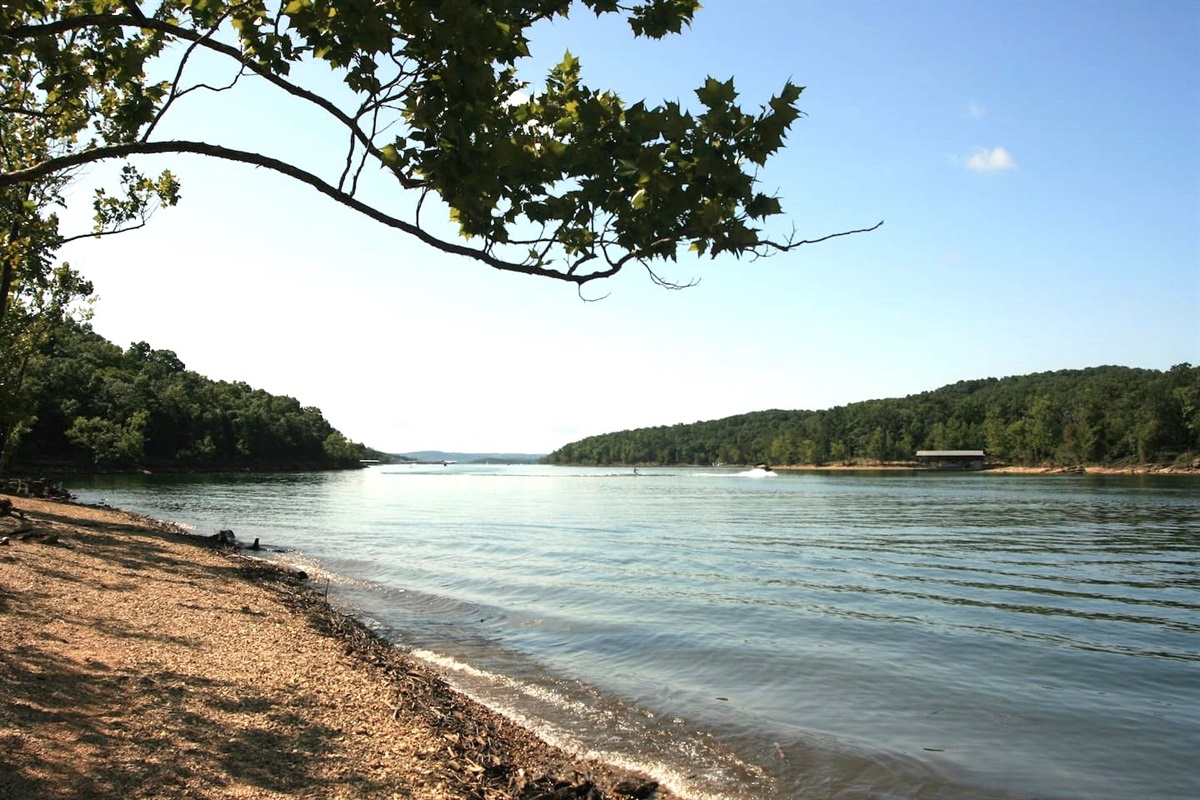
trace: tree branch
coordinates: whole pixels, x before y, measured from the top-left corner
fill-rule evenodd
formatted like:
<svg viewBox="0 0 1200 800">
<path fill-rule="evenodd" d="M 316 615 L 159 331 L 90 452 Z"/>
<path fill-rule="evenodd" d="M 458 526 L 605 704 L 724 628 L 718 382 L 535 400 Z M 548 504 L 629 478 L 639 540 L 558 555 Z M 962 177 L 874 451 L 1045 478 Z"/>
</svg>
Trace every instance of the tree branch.
<svg viewBox="0 0 1200 800">
<path fill-rule="evenodd" d="M 386 163 L 379 151 L 353 118 L 329 100 L 289 81 L 249 59 L 238 49 L 211 38 L 211 32 L 200 33 L 194 30 L 173 25 L 161 20 L 122 15 L 86 14 L 37 25 L 24 25 L 0 31 L 0 39 L 25 39 L 58 35 L 89 27 L 132 27 L 157 31 L 192 43 L 221 54 L 234 60 L 246 69 L 287 93 L 317 106 L 348 128 L 367 150 L 382 163 Z M 421 183 L 401 173 L 392 171 L 405 188 L 415 188 Z"/>
<path fill-rule="evenodd" d="M 197 40 L 190 43 L 179 60 L 175 75 L 167 98 L 151 120 L 141 138 L 143 142 L 148 141 L 154 130 L 175 101 L 196 89 L 203 87 L 216 92 L 228 90 L 236 84 L 242 73 L 241 69 L 229 85 L 223 88 L 215 88 L 203 83 L 184 89 L 180 89 L 183 75 L 192 55 L 202 42 L 210 38 L 215 28 L 204 34 Z"/>
<path fill-rule="evenodd" d="M 202 142 L 178 141 L 165 141 L 114 145 L 81 151 L 45 161 L 33 167 L 0 174 L 0 187 L 31 183 L 69 168 L 97 162 L 134 156 L 173 153 L 188 153 L 248 164 L 268 169 L 310 186 L 319 192 L 385 226 L 400 230 L 444 252 L 477 260 L 497 269 L 576 283 L 582 283 L 610 276 L 620 270 L 619 266 L 582 275 L 569 275 L 563 272 L 525 263 L 505 261 L 483 251 L 439 239 L 416 225 L 388 214 L 340 190 L 313 174 L 280 160 L 254 152 L 242 151 Z"/>
<path fill-rule="evenodd" d="M 86 39 L 91 32 L 127 41 L 131 46 L 174 44 L 183 49 L 164 103 L 124 125 L 105 126 L 98 107 L 86 105 L 87 121 L 115 141 L 64 155 L 41 153 L 35 166 L 0 173 L 0 187 L 25 186 L 83 165 L 113 159 L 170 153 L 188 153 L 262 167 L 309 186 L 346 207 L 446 253 L 463 256 L 501 270 L 582 284 L 614 275 L 633 260 L 645 265 L 654 284 L 681 289 L 696 283 L 674 284 L 653 271 L 656 258 L 675 260 L 677 249 L 691 242 L 702 252 L 762 257 L 843 236 L 874 231 L 884 224 L 800 241 L 792 234 L 779 242 L 766 239 L 748 221 L 779 213 L 778 201 L 751 193 L 756 177 L 743 173 L 739 162 L 694 144 L 704 167 L 697 175 L 714 177 L 678 202 L 711 204 L 716 187 L 730 186 L 726 201 L 712 207 L 717 216 L 686 213 L 666 207 L 666 213 L 639 215 L 642 206 L 621 205 L 625 173 L 597 186 L 607 200 L 585 193 L 587 168 L 605 173 L 612 166 L 583 146 L 582 170 L 555 167 L 560 152 L 539 155 L 539 144 L 523 135 L 537 120 L 518 125 L 518 117 L 461 111 L 492 103 L 498 86 L 512 88 L 515 69 L 475 92 L 426 95 L 420 67 L 432 69 L 440 53 L 456 53 L 457 43 L 437 41 L 427 53 L 413 32 L 393 31 L 395 73 L 379 74 L 372 57 L 376 49 L 353 50 L 358 66 L 344 74 L 349 89 L 362 102 L 357 111 L 345 112 L 332 101 L 284 78 L 291 63 L 316 55 L 312 38 L 297 43 L 279 31 L 282 11 L 275 13 L 275 29 L 285 43 L 268 45 L 258 39 L 258 29 L 243 34 L 242 46 L 217 39 L 218 26 L 206 29 L 142 15 L 135 0 L 122 0 L 116 13 L 82 14 L 49 22 L 0 28 L 0 49 L 20 50 L 19 42 L 53 37 Z M 176 100 L 198 88 L 222 91 L 205 84 L 182 88 L 184 72 L 200 48 L 229 59 L 241 75 L 254 75 L 299 101 L 317 108 L 350 135 L 336 186 L 315 174 L 265 154 L 196 141 L 149 141 Z M 372 160 L 404 188 L 421 193 L 415 208 L 402 219 L 356 198 L 359 180 Z M 434 236 L 421 225 L 422 206 L 429 190 L 436 191 L 457 214 L 464 232 L 486 237 L 470 246 Z M 561 149 L 575 145 L 573 123 L 586 137 L 593 131 L 568 111 L 568 91 L 545 106 L 566 132 L 547 140 Z M 790 113 L 776 125 L 745 126 L 734 135 L 782 140 L 781 132 L 799 112 L 791 109 L 801 90 L 789 83 L 780 97 Z M 526 156 L 513 171 L 521 180 L 511 188 L 502 157 L 490 158 L 492 129 L 514 126 L 494 134 L 503 145 L 511 132 L 516 153 Z M 697 181 L 655 157 L 644 181 L 657 174 L 665 182 Z M 404 125 L 394 144 L 407 161 L 377 144 L 391 125 Z M 686 129 L 680 136 L 690 143 L 691 129 L 675 108 L 664 116 Z M 647 145 L 635 135 L 623 153 L 632 158 Z M 624 107 L 617 98 L 600 104 L 609 115 Z M 731 81 L 705 89 L 714 97 L 733 86 Z M 577 182 L 577 189 L 556 195 L 559 182 Z M 536 236 L 526 241 L 508 238 L 516 230 Z M 749 118 L 733 108 L 728 124 Z M 484 74 L 496 55 L 485 49 Z M 131 79 L 134 89 L 143 89 L 144 75 Z M 413 157 L 411 145 L 426 145 Z M 650 113 L 639 104 L 639 116 Z"/>
<path fill-rule="evenodd" d="M 884 221 L 883 220 L 868 228 L 840 232 L 831 234 L 815 239 L 809 240 L 789 241 L 785 246 L 765 239 L 761 244 L 771 247 L 782 252 L 786 252 L 799 246 L 820 243 L 839 237 L 875 231 L 883 225 Z"/>
<path fill-rule="evenodd" d="M 110 230 L 93 231 L 86 233 L 73 235 L 65 237 L 59 242 L 60 246 L 84 239 L 106 237 L 144 228 L 148 222 L 144 219 L 137 224 L 125 227 L 121 227 Z"/>
</svg>

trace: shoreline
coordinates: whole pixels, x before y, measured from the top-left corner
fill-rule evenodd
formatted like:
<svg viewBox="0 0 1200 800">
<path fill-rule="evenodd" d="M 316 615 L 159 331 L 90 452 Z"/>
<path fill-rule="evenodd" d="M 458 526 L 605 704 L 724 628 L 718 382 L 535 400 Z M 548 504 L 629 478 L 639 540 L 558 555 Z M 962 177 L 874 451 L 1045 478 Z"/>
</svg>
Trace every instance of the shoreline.
<svg viewBox="0 0 1200 800">
<path fill-rule="evenodd" d="M 1189 465 L 1142 464 L 1131 466 L 1086 465 L 1050 466 L 991 465 L 978 469 L 939 469 L 919 466 L 913 463 L 851 464 L 809 464 L 787 465 L 772 464 L 769 469 L 778 472 L 911 472 L 953 474 L 966 473 L 1017 474 L 1045 475 L 1060 474 L 1129 475 L 1185 475 L 1200 476 L 1200 460 Z M 549 466 L 630 469 L 681 468 L 741 470 L 753 470 L 757 464 L 653 464 L 641 463 L 633 464 L 615 463 L 597 465 L 565 464 Z"/>
<path fill-rule="evenodd" d="M 439 675 L 326 603 L 317 590 L 268 562 L 211 546 L 209 540 L 167 523 L 119 510 L 29 498 L 7 498 L 24 517 L 0 519 L 0 613 L 0 692 L 12 701 L 0 705 L 0 796 L 40 800 L 53 797 L 126 798 L 376 798 L 516 800 L 622 800 L 629 797 L 680 800 L 647 777 L 562 751 L 510 720 L 451 689 Z"/>
<path fill-rule="evenodd" d="M 982 469 L 972 470 L 942 470 L 923 468 L 906 464 L 882 464 L 874 465 L 772 465 L 771 469 L 775 471 L 828 471 L 832 472 L 847 471 L 867 472 L 872 471 L 923 472 L 949 474 L 955 474 L 967 472 L 989 474 L 1066 475 L 1090 474 L 1097 475 L 1200 475 L 1200 468 L 1193 466 L 1154 465 L 1150 464 L 1131 467 L 1119 467 L 1092 465 L 1062 466 L 1016 466 L 1008 465 L 986 466 Z"/>
</svg>

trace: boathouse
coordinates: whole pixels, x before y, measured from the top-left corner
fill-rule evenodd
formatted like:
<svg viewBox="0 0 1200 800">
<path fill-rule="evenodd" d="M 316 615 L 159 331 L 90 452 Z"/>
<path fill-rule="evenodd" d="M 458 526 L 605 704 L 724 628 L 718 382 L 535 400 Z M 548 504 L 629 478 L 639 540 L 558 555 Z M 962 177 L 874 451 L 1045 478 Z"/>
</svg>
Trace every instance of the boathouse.
<svg viewBox="0 0 1200 800">
<path fill-rule="evenodd" d="M 922 450 L 916 452 L 916 460 L 919 467 L 928 469 L 945 470 L 978 470 L 983 468 L 985 456 L 984 450 Z"/>
</svg>

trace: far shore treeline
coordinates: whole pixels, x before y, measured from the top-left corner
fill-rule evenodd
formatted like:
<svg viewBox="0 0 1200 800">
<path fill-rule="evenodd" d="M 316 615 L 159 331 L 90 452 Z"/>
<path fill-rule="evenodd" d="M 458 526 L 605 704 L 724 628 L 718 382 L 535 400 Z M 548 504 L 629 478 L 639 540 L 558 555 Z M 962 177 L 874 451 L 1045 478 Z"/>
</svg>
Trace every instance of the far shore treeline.
<svg viewBox="0 0 1200 800">
<path fill-rule="evenodd" d="M 554 451 L 545 460 L 558 465 L 765 463 L 776 465 L 868 465 L 912 462 L 918 450 L 984 449 L 991 463 L 1030 466 L 1188 464 L 1200 456 L 1200 368 L 1183 363 L 1165 371 L 1111 366 L 965 381 L 905 398 L 872 400 L 820 411 L 766 410 L 710 421 L 624 431 L 585 438 Z"/>
<path fill-rule="evenodd" d="M 350 440 L 329 425 L 318 408 L 304 407 L 292 397 L 273 395 L 240 382 L 214 381 L 187 369 L 173 351 L 155 349 L 141 341 L 124 350 L 92 331 L 90 326 L 67 320 L 30 357 L 24 373 L 25 429 L 10 460 L 10 472 L 150 469 L 156 471 L 329 469 L 361 466 L 361 460 L 385 456 Z"/>
</svg>

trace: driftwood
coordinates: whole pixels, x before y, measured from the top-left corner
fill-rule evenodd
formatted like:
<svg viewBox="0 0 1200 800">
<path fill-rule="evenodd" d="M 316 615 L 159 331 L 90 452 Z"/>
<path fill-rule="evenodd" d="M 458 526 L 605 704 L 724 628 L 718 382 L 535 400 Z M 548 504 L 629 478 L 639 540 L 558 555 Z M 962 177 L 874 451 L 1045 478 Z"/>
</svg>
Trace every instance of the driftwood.
<svg viewBox="0 0 1200 800">
<path fill-rule="evenodd" d="M 279 569 L 286 574 L 301 580 L 307 580 L 309 576 L 306 571 L 294 565 L 282 564 L 277 564 Z"/>
<path fill-rule="evenodd" d="M 238 549 L 247 549 L 257 551 L 263 549 L 260 545 L 260 541 L 257 536 L 251 545 L 244 545 L 239 542 L 233 530 L 229 529 L 222 529 L 217 533 L 207 538 L 215 544 L 221 546 L 226 546 Z"/>
<path fill-rule="evenodd" d="M 47 531 L 35 531 L 32 520 L 25 517 L 24 513 L 12 506 L 11 501 L 0 499 L 0 517 L 11 516 L 20 520 L 18 526 L 7 535 L 0 539 L 0 545 L 7 545 L 14 539 L 22 542 L 33 541 L 48 544 L 59 544 L 59 534 Z"/>
<path fill-rule="evenodd" d="M 635 800 L 646 800 L 654 796 L 658 788 L 659 784 L 655 781 L 623 781 L 614 786 L 613 790 L 615 794 L 628 797 L 635 798 Z"/>
<path fill-rule="evenodd" d="M 60 544 L 59 537 L 57 534 L 46 532 L 38 532 L 30 530 L 25 530 L 16 535 L 16 538 L 21 541 L 30 541 L 39 542 L 45 544 Z"/>
<path fill-rule="evenodd" d="M 7 516 L 13 516 L 25 521 L 24 511 L 15 508 L 11 500 L 7 498 L 0 498 L 0 517 Z"/>
<path fill-rule="evenodd" d="M 21 542 L 40 535 L 33 532 L 33 524 L 31 520 L 27 519 L 23 511 L 16 508 L 8 498 L 0 498 L 0 517 L 11 517 L 19 520 L 18 527 L 11 531 L 3 540 L 3 544 L 8 544 L 11 539 L 15 538 Z M 52 541 L 57 541 L 57 536 L 50 534 L 41 534 L 42 537 L 53 536 Z"/>
<path fill-rule="evenodd" d="M 0 492 L 17 496 L 51 499 L 72 500 L 71 494 L 58 483 L 44 479 L 11 478 L 0 481 Z"/>
<path fill-rule="evenodd" d="M 224 547 L 236 550 L 245 550 L 260 551 L 264 549 L 260 544 L 258 536 L 251 545 L 244 545 L 239 542 L 233 530 L 229 529 L 222 529 L 216 534 L 209 536 L 208 540 L 218 547 Z M 297 566 L 279 563 L 274 565 L 279 571 L 302 581 L 308 580 L 309 576 L 305 570 Z"/>
<path fill-rule="evenodd" d="M 236 536 L 232 530 L 228 529 L 223 529 L 208 538 L 216 545 L 221 546 L 236 547 L 237 543 Z"/>
<path fill-rule="evenodd" d="M 551 788 L 528 796 L 528 800 L 603 800 L 604 795 L 589 779 L 578 782 L 571 782 L 558 780 Z M 631 798 L 635 800 L 651 800 L 655 795 L 659 786 L 656 781 L 622 781 L 612 786 L 612 793 L 619 798 Z"/>
<path fill-rule="evenodd" d="M 216 534 L 207 537 L 210 542 L 219 547 L 227 547 L 238 550 L 261 551 L 265 549 L 260 543 L 260 538 L 256 537 L 251 545 L 246 545 L 237 540 L 236 534 L 230 529 L 222 529 Z"/>
</svg>

